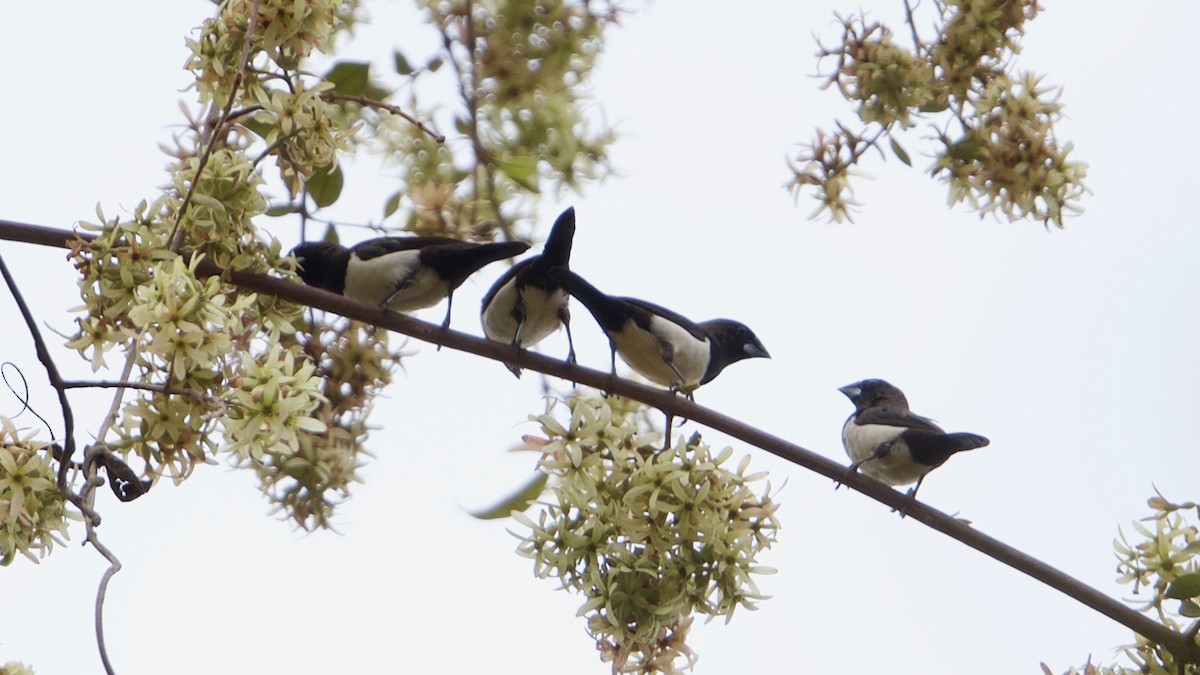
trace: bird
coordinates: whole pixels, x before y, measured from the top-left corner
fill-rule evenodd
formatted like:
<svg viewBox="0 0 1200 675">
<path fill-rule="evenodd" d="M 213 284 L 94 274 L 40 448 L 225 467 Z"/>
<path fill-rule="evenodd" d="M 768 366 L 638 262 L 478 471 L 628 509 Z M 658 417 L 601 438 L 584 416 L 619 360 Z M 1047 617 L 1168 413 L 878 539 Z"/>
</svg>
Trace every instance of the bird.
<svg viewBox="0 0 1200 675">
<path fill-rule="evenodd" d="M 510 344 L 517 348 L 526 348 L 536 344 L 557 330 L 561 324 L 565 329 L 569 345 L 567 363 L 576 362 L 568 304 L 569 296 L 548 274 L 549 270 L 556 267 L 566 269 L 569 263 L 575 229 L 575 208 L 568 208 L 556 219 L 541 253 L 523 260 L 512 267 L 494 283 L 482 300 L 481 320 L 484 333 L 489 339 Z M 516 377 L 521 377 L 521 369 L 509 364 L 505 365 Z"/>
<path fill-rule="evenodd" d="M 932 470 L 940 466 L 956 453 L 986 446 L 991 442 L 986 437 L 968 432 L 947 433 L 931 420 L 911 412 L 906 398 L 900 389 L 881 379 L 867 379 L 838 388 L 855 406 L 855 411 L 847 418 L 842 431 L 843 446 L 852 461 L 848 474 L 860 469 L 866 475 L 892 486 L 901 486 L 916 483 L 906 496 L 914 498 L 925 476 Z"/>
<path fill-rule="evenodd" d="M 447 312 L 441 328 L 446 331 L 450 322 L 453 293 L 469 276 L 489 263 L 518 255 L 530 247 L 524 242 L 474 243 L 441 236 L 377 237 L 346 248 L 336 243 L 312 241 L 301 243 L 292 250 L 300 277 L 307 284 L 397 312 L 408 312 L 434 306 L 444 298 L 448 300 Z"/>
<path fill-rule="evenodd" d="M 550 277 L 588 309 L 610 341 L 611 371 L 615 376 L 615 360 L 617 353 L 635 371 L 654 383 L 688 395 L 696 388 L 711 381 L 728 365 L 744 359 L 756 357 L 769 358 L 769 353 L 751 329 L 742 323 L 727 319 L 718 319 L 696 323 L 664 307 L 639 299 L 606 295 L 576 273 L 561 267 L 550 270 Z"/>
</svg>

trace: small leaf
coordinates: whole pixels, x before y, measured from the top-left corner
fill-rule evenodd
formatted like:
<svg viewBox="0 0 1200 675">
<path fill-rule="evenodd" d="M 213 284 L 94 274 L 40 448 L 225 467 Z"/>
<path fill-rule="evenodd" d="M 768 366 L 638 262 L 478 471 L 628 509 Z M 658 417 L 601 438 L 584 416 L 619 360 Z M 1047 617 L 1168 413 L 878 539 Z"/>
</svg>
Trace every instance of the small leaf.
<svg viewBox="0 0 1200 675">
<path fill-rule="evenodd" d="M 336 228 L 332 224 L 328 224 L 325 233 L 322 238 L 325 243 L 338 244 L 340 243 Z"/>
<path fill-rule="evenodd" d="M 344 184 L 344 177 L 339 165 L 334 164 L 326 167 L 321 167 L 317 169 L 307 183 L 308 194 L 319 207 L 328 207 L 338 200 Z"/>
<path fill-rule="evenodd" d="M 509 517 L 513 511 L 523 511 L 529 507 L 532 502 L 540 496 L 544 489 L 549 475 L 539 472 L 517 491 L 494 506 L 480 511 L 468 511 L 471 515 L 478 519 L 485 520 L 492 520 Z"/>
<path fill-rule="evenodd" d="M 259 120 L 251 116 L 241 121 L 242 126 L 263 139 L 267 138 L 274 125 Z"/>
<path fill-rule="evenodd" d="M 444 62 L 444 59 L 440 56 L 435 56 L 426 64 L 425 68 L 430 72 L 435 72 L 440 69 Z"/>
<path fill-rule="evenodd" d="M 386 202 L 384 208 L 384 218 L 389 217 L 397 211 L 399 207 L 402 195 L 402 191 L 397 191 L 390 196 Z"/>
<path fill-rule="evenodd" d="M 395 71 L 401 75 L 411 75 L 414 71 L 414 69 L 404 55 L 399 51 L 397 50 L 393 52 L 393 62 Z"/>
<path fill-rule="evenodd" d="M 362 95 L 373 101 L 383 101 L 389 97 L 392 92 L 384 88 L 371 83 L 369 83 Z"/>
<path fill-rule="evenodd" d="M 908 154 L 902 146 L 893 138 L 889 138 L 890 145 L 893 152 L 901 162 L 910 167 L 912 166 L 911 160 Z"/>
<path fill-rule="evenodd" d="M 538 189 L 534 178 L 536 174 L 539 158 L 531 156 L 514 156 L 498 161 L 500 168 L 515 182 L 527 189 L 536 193 Z"/>
<path fill-rule="evenodd" d="M 339 94 L 351 96 L 361 96 L 366 93 L 369 83 L 369 70 L 370 64 L 365 62 L 339 62 L 325 74 L 325 79 L 334 84 L 334 91 Z"/>
<path fill-rule="evenodd" d="M 301 212 L 301 208 L 298 204 L 286 203 L 271 204 L 265 212 L 265 215 L 269 217 L 278 217 Z"/>
<path fill-rule="evenodd" d="M 466 118 L 457 115 L 454 120 L 454 128 L 460 133 L 464 135 L 469 135 L 471 130 L 469 122 Z"/>
<path fill-rule="evenodd" d="M 1178 612 L 1183 616 L 1189 618 L 1200 618 L 1200 605 L 1190 599 L 1182 601 Z"/>
<path fill-rule="evenodd" d="M 1164 594 L 1166 597 L 1174 599 L 1187 599 L 1200 596 L 1200 573 L 1188 573 L 1180 576 L 1170 583 Z"/>
<path fill-rule="evenodd" d="M 192 193 L 192 199 L 195 204 L 209 208 L 220 213 L 226 212 L 225 206 L 220 200 L 205 194 L 198 192 Z"/>
</svg>

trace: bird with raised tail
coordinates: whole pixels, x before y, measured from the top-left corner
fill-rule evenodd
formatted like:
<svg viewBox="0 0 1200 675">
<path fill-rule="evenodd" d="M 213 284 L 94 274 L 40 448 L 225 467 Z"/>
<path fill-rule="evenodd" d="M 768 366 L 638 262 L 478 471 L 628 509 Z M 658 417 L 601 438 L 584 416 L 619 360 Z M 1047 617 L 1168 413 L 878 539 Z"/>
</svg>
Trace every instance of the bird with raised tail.
<svg viewBox="0 0 1200 675">
<path fill-rule="evenodd" d="M 568 208 L 556 219 L 541 253 L 523 260 L 512 267 L 494 283 L 482 300 L 481 320 L 484 333 L 490 339 L 522 348 L 531 347 L 555 332 L 561 326 L 565 328 L 568 344 L 567 362 L 575 363 L 575 354 L 571 332 L 567 292 L 548 275 L 551 268 L 568 268 L 575 229 L 575 213 L 573 208 Z M 506 363 L 510 371 L 520 378 L 521 369 Z"/>
</svg>

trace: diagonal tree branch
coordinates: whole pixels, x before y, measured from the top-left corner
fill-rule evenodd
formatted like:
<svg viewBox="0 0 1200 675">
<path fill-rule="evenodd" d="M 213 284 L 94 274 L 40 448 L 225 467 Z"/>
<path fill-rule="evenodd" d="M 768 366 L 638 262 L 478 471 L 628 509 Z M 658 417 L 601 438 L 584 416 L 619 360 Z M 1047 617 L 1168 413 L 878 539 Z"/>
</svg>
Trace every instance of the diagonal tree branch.
<svg viewBox="0 0 1200 675">
<path fill-rule="evenodd" d="M 51 386 L 56 390 L 64 423 L 64 432 L 62 457 L 57 476 L 58 489 L 64 495 L 70 495 L 67 485 L 67 475 L 71 458 L 75 450 L 73 412 L 66 394 L 65 382 L 58 370 L 48 350 L 35 320 L 15 280 L 11 275 L 1 255 L 0 257 L 0 271 L 16 303 L 33 341 L 37 357 L 45 369 Z"/>
<path fill-rule="evenodd" d="M 221 275 L 241 287 L 362 321 L 433 344 L 455 349 L 611 392 L 649 405 L 671 415 L 685 418 L 724 433 L 840 483 L 894 509 L 904 509 L 907 516 L 1037 580 L 1070 597 L 1171 651 L 1181 662 L 1200 663 L 1200 647 L 1181 634 L 1071 576 L 960 521 L 860 473 L 847 474 L 847 467 L 801 446 L 673 394 L 609 374 L 453 330 L 443 330 L 438 326 L 293 281 L 234 270 L 222 270 L 206 259 L 197 266 L 199 276 Z M 0 219 L 0 239 L 61 246 L 76 236 L 72 232 L 29 226 L 10 227 Z"/>
<path fill-rule="evenodd" d="M 79 509 L 84 516 L 87 535 L 85 539 L 109 562 L 109 568 L 104 572 L 97 592 L 95 608 L 95 628 L 101 660 L 107 675 L 114 675 L 115 671 L 109 659 L 103 633 L 103 607 L 109 581 L 121 568 L 121 564 L 112 552 L 99 540 L 95 529 L 101 520 L 94 510 L 97 465 L 87 451 L 82 466 L 86 482 L 78 494 L 67 485 L 67 474 L 71 467 L 80 465 L 70 461 L 75 449 L 74 436 L 74 417 L 66 392 L 72 385 L 62 378 L 48 350 L 32 314 L 6 264 L 0 255 L 0 271 L 16 303 L 34 342 L 37 357 L 46 369 L 48 379 L 57 393 L 64 421 L 64 435 L 61 452 L 57 457 L 59 464 L 57 479 L 57 486 L 60 493 Z M 62 240 L 63 246 L 70 238 Z M 26 229 L 35 226 L 21 226 Z"/>
</svg>

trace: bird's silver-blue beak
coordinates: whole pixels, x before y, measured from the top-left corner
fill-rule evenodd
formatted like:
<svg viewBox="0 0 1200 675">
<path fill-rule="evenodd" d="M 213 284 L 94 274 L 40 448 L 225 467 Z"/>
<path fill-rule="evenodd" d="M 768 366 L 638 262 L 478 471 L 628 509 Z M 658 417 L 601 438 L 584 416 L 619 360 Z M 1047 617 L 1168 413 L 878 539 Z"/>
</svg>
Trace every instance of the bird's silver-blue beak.
<svg viewBox="0 0 1200 675">
<path fill-rule="evenodd" d="M 744 352 L 749 357 L 770 358 L 769 352 L 760 344 L 753 342 L 749 342 L 744 345 Z"/>
<path fill-rule="evenodd" d="M 842 393 L 850 399 L 852 400 L 861 395 L 862 391 L 860 383 L 854 383 L 838 388 L 838 391 Z"/>
</svg>

